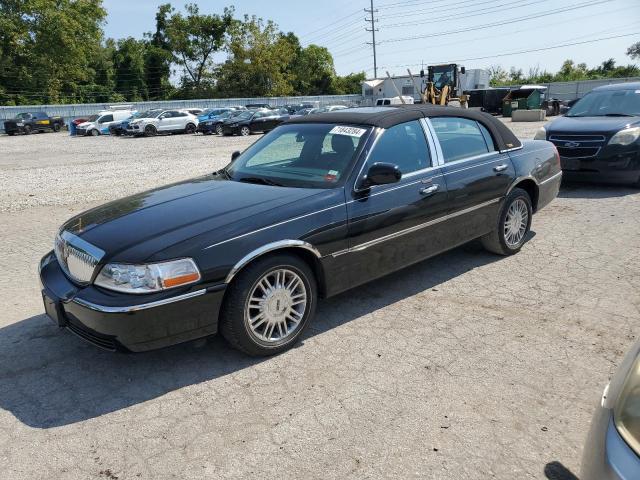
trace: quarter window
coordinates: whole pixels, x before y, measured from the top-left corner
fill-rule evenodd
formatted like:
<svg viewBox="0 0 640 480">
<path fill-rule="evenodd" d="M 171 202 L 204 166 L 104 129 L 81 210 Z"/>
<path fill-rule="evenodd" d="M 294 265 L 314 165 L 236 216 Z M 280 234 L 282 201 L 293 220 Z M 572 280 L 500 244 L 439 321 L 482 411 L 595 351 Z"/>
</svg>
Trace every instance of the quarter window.
<svg viewBox="0 0 640 480">
<path fill-rule="evenodd" d="M 419 121 L 412 121 L 394 126 L 384 131 L 381 137 L 377 142 L 368 160 L 369 165 L 379 162 L 389 163 L 397 165 L 402 173 L 406 174 L 432 166 L 431 165 L 431 159 L 428 145 L 424 133 L 424 131 Z"/>
<path fill-rule="evenodd" d="M 455 161 L 495 151 L 495 147 L 491 136 L 485 127 L 473 120 L 456 117 L 442 117 L 438 118 L 431 118 L 431 122 L 438 138 L 443 154 L 445 163 L 449 163 Z"/>
</svg>

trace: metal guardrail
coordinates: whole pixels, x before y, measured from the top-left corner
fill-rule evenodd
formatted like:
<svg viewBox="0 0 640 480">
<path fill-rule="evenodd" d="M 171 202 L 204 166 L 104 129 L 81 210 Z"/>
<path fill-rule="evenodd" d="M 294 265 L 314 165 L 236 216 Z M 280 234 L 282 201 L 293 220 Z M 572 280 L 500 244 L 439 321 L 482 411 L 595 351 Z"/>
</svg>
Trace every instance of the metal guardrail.
<svg viewBox="0 0 640 480">
<path fill-rule="evenodd" d="M 268 104 L 272 106 L 280 106 L 288 104 L 309 103 L 316 103 L 320 106 L 331 105 L 346 105 L 361 104 L 363 97 L 359 95 L 331 95 L 326 96 L 278 97 L 211 99 L 179 100 L 143 102 L 123 102 L 122 105 L 130 106 L 134 110 L 146 110 L 154 108 L 180 109 L 187 108 L 212 108 L 230 106 L 236 106 L 259 103 Z M 92 115 L 120 104 L 111 102 L 103 103 L 56 105 L 38 105 L 0 106 L 0 130 L 2 129 L 4 120 L 14 118 L 18 113 L 43 111 L 52 116 L 62 116 L 67 124 L 70 119 Z"/>
</svg>

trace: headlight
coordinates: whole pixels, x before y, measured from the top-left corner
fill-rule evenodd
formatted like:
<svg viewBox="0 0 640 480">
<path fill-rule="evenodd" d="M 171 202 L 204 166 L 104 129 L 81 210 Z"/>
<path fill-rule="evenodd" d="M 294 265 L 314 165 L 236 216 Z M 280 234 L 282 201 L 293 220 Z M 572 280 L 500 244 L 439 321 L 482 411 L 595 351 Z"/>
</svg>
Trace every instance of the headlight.
<svg viewBox="0 0 640 480">
<path fill-rule="evenodd" d="M 186 258 L 167 262 L 137 265 L 127 264 L 108 264 L 103 267 L 95 281 L 95 285 L 114 291 L 139 294 L 155 292 L 186 285 L 199 281 L 202 277 L 194 261 L 190 258 Z"/>
<path fill-rule="evenodd" d="M 609 145 L 620 145 L 624 146 L 629 145 L 635 142 L 640 136 L 640 127 L 633 127 L 622 130 L 618 132 L 613 136 L 609 142 Z"/>
<path fill-rule="evenodd" d="M 544 127 L 540 127 L 540 128 L 536 133 L 534 137 L 534 140 L 546 140 L 546 130 Z"/>
<path fill-rule="evenodd" d="M 625 381 L 624 385 L 614 408 L 614 419 L 616 427 L 623 438 L 636 453 L 640 455 L 640 356 L 638 356 L 632 366 Z"/>
</svg>

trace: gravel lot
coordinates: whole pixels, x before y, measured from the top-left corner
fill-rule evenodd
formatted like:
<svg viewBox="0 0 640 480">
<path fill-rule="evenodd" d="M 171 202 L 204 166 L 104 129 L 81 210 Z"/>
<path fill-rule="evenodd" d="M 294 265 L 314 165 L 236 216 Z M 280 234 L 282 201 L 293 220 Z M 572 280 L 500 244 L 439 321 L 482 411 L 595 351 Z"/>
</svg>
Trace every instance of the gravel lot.
<svg viewBox="0 0 640 480">
<path fill-rule="evenodd" d="M 486 253 L 473 243 L 319 304 L 317 319 L 299 348 L 267 360 L 250 359 L 231 350 L 219 338 L 141 355 L 107 354 L 56 328 L 43 314 L 36 272 L 37 260 L 50 249 L 56 227 L 71 215 L 115 197 L 208 172 L 225 164 L 233 151 L 243 149 L 255 139 L 179 136 L 134 139 L 112 138 L 71 138 L 62 133 L 0 138 L 0 225 L 5 252 L 0 259 L 0 382 L 0 478 L 112 479 L 217 478 L 348 479 L 381 478 L 458 479 L 571 478 L 563 469 L 578 474 L 581 452 L 592 411 L 610 374 L 634 340 L 640 323 L 640 192 L 624 188 L 566 185 L 557 200 L 534 218 L 532 237 L 517 256 L 503 259 Z M 517 134 L 530 139 L 540 124 L 513 124 Z"/>
</svg>

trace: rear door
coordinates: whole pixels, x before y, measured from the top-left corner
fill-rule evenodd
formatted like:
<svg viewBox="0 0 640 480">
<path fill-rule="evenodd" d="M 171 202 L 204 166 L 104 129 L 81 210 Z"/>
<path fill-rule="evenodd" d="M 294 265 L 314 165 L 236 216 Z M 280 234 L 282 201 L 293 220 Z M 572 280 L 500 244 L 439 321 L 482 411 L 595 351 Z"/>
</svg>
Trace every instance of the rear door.
<svg viewBox="0 0 640 480">
<path fill-rule="evenodd" d="M 438 142 L 437 146 L 443 164 L 442 168 L 448 191 L 451 223 L 454 227 L 455 234 L 461 241 L 475 238 L 488 232 L 494 227 L 501 202 L 516 174 L 508 153 L 501 153 L 497 150 L 495 141 L 486 127 L 481 123 L 471 119 L 456 117 L 435 117 L 427 120 Z"/>
<path fill-rule="evenodd" d="M 352 192 L 348 193 L 349 239 L 349 251 L 344 254 L 345 261 L 349 263 L 352 284 L 360 284 L 420 260 L 442 250 L 445 240 L 437 224 L 447 213 L 447 191 L 442 173 L 436 162 L 433 139 L 427 130 L 425 122 L 417 120 L 397 125 L 381 132 L 358 176 Z M 391 163 L 397 165 L 402 173 L 402 179 L 396 184 L 375 186 L 365 191 L 359 187 L 359 182 L 370 166 L 377 162 Z"/>
</svg>

